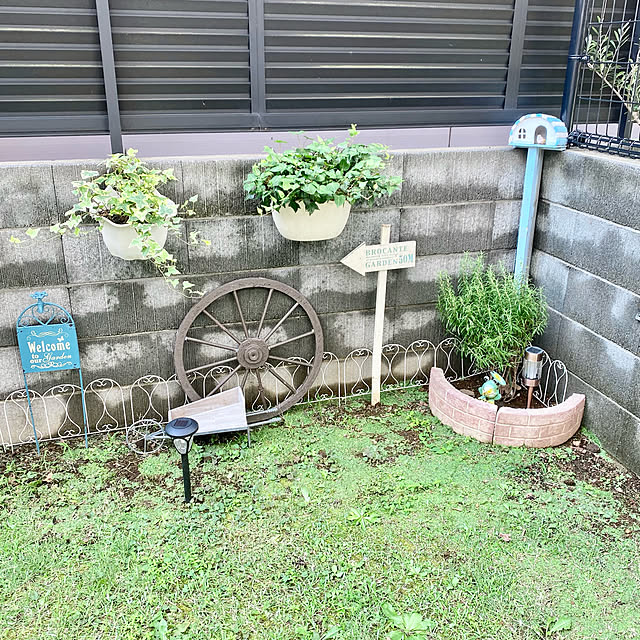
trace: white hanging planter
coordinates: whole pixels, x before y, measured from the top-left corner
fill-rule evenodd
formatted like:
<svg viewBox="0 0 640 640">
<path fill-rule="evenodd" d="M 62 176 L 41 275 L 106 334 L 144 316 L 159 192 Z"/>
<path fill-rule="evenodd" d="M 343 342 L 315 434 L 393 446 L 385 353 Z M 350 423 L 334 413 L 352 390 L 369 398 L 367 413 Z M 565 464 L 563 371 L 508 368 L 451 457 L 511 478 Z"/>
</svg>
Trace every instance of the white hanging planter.
<svg viewBox="0 0 640 640">
<path fill-rule="evenodd" d="M 318 209 L 310 214 L 302 204 L 296 213 L 288 206 L 273 213 L 274 222 L 281 235 L 288 239 L 298 241 L 319 241 L 338 237 L 346 225 L 351 209 L 351 203 L 346 203 L 339 207 L 333 201 L 321 204 Z"/>
<path fill-rule="evenodd" d="M 138 237 L 134 228 L 128 224 L 116 224 L 106 218 L 102 218 L 103 227 L 101 231 L 102 237 L 107 248 L 112 255 L 128 261 L 145 259 L 141 252 L 140 248 L 135 246 L 130 246 L 132 241 Z M 168 233 L 168 229 L 158 224 L 151 232 L 152 239 L 159 244 L 161 248 L 164 247 Z"/>
</svg>

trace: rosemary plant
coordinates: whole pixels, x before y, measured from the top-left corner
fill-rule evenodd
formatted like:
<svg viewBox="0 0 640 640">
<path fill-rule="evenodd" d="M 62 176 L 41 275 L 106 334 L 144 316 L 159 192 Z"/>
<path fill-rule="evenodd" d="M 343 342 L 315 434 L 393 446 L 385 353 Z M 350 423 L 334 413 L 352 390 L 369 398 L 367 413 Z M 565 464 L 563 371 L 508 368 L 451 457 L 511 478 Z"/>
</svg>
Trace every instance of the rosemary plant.
<svg viewBox="0 0 640 640">
<path fill-rule="evenodd" d="M 501 264 L 496 268 L 485 265 L 483 254 L 474 259 L 465 254 L 456 290 L 448 274 L 439 274 L 439 294 L 437 308 L 446 329 L 458 340 L 460 353 L 471 359 L 479 370 L 494 370 L 503 375 L 507 382 L 505 400 L 511 400 L 516 390 L 516 374 L 525 349 L 536 335 L 543 331 L 547 322 L 547 312 L 545 299 L 541 290 L 526 282 L 521 282 Z"/>
</svg>

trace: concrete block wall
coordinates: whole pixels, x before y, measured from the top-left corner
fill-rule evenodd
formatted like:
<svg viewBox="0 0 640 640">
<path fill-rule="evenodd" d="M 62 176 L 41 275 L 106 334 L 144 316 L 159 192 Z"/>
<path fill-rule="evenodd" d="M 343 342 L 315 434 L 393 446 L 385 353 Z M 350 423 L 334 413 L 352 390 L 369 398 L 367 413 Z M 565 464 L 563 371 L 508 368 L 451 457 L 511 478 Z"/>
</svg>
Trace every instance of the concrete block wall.
<svg viewBox="0 0 640 640">
<path fill-rule="evenodd" d="M 417 267 L 389 273 L 385 341 L 406 344 L 421 337 L 436 341 L 444 337 L 435 312 L 438 272 L 457 272 L 463 251 L 485 251 L 491 261 L 513 262 L 524 168 L 524 152 L 505 148 L 418 151 L 395 154 L 389 170 L 404 177 L 402 189 L 381 203 L 353 210 L 343 235 L 327 242 L 295 243 L 280 237 L 270 217 L 258 217 L 243 195 L 242 182 L 256 158 L 245 157 L 162 158 L 151 161 L 158 167 L 174 167 L 178 180 L 168 186 L 167 194 L 179 202 L 198 193 L 197 217 L 185 223 L 186 231 L 197 230 L 212 241 L 210 247 L 189 248 L 171 238 L 167 247 L 178 255 L 181 268 L 189 280 L 205 291 L 237 278 L 262 275 L 286 282 L 307 296 L 320 316 L 324 328 L 326 349 L 344 357 L 352 349 L 371 346 L 376 277 L 372 274 L 363 277 L 340 264 L 340 259 L 361 242 L 377 243 L 381 223 L 392 223 L 392 240 L 417 239 Z M 15 320 L 34 290 L 48 290 L 49 299 L 70 309 L 77 323 L 85 380 L 111 376 L 123 386 L 146 374 L 172 375 L 175 331 L 192 303 L 169 289 L 146 262 L 124 262 L 108 254 L 98 234 L 13 245 L 7 239 L 30 226 L 47 225 L 61 218 L 74 202 L 71 182 L 79 177 L 81 169 L 97 167 L 97 161 L 59 162 L 0 164 L 0 353 L 0 397 L 22 386 L 15 335 Z M 46 388 L 60 381 L 76 381 L 75 372 L 32 376 L 35 388 Z"/>
<path fill-rule="evenodd" d="M 565 362 L 569 370 L 569 392 L 583 393 L 587 396 L 584 423 L 598 435 L 607 450 L 629 468 L 640 471 L 640 322 L 634 318 L 640 313 L 640 161 L 620 158 L 585 151 L 569 150 L 564 153 L 546 153 L 535 236 L 532 275 L 534 281 L 545 288 L 550 310 L 550 323 L 540 343 L 549 353 Z"/>
</svg>

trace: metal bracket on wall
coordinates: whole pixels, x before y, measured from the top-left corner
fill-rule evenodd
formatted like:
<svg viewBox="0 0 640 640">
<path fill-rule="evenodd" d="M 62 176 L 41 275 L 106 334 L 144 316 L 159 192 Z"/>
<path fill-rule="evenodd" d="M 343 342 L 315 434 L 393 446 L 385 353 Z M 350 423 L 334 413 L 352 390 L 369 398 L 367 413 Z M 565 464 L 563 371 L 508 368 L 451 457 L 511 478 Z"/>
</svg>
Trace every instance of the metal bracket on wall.
<svg viewBox="0 0 640 640">
<path fill-rule="evenodd" d="M 96 0 L 96 12 L 101 54 L 108 124 L 112 153 L 123 153 L 123 146 L 120 115 L 112 35 L 109 0 Z"/>
</svg>

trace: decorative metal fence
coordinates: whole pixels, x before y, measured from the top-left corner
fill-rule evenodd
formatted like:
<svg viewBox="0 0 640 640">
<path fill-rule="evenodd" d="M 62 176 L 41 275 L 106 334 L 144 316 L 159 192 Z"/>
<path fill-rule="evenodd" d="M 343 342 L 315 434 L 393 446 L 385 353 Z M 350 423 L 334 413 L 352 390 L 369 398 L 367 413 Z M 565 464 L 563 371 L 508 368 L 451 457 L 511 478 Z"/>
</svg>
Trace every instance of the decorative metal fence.
<svg viewBox="0 0 640 640">
<path fill-rule="evenodd" d="M 167 379 L 154 375 L 146 375 L 125 388 L 114 380 L 106 378 L 96 379 L 85 386 L 85 393 L 90 435 L 124 430 L 142 421 L 153 421 L 160 425 L 167 421 L 170 409 L 189 403 L 174 375 Z M 479 372 L 456 352 L 456 340 L 447 339 L 436 345 L 428 340 L 416 340 L 406 347 L 396 343 L 383 346 L 382 387 L 385 391 L 424 386 L 429 383 L 429 373 L 433 366 L 441 367 L 448 379 L 458 379 Z M 370 394 L 372 352 L 368 349 L 356 349 L 341 360 L 334 353 L 325 353 L 321 370 L 313 386 L 300 404 L 334 401 L 341 403 L 347 399 Z M 72 384 L 55 385 L 42 393 L 31 391 L 38 438 L 39 442 L 71 439 L 84 435 L 80 387 Z M 13 450 L 17 445 L 34 444 L 34 430 L 30 420 L 25 390 L 21 389 L 10 394 L 0 405 L 0 442 L 4 450 Z M 535 397 L 547 407 L 564 401 L 568 382 L 566 367 L 561 361 L 553 360 L 545 353 L 540 386 L 536 389 Z M 194 384 L 200 387 L 204 395 L 231 371 L 230 367 L 222 366 L 206 372 L 194 374 Z M 291 391 L 276 380 L 265 401 L 283 400 Z M 262 411 L 270 407 L 258 405 L 258 394 L 249 397 L 249 411 Z M 291 379 L 296 375 L 295 367 L 280 364 L 280 374 Z M 240 381 L 232 377 L 223 387 L 228 388 L 238 385 Z"/>
<path fill-rule="evenodd" d="M 568 105 L 569 145 L 625 156 L 640 157 L 640 2 L 627 0 L 580 0 L 577 4 L 573 30 L 568 81 L 565 90 L 572 95 L 565 95 L 565 105 Z"/>
</svg>

